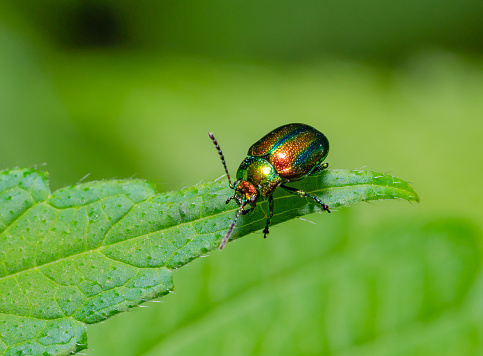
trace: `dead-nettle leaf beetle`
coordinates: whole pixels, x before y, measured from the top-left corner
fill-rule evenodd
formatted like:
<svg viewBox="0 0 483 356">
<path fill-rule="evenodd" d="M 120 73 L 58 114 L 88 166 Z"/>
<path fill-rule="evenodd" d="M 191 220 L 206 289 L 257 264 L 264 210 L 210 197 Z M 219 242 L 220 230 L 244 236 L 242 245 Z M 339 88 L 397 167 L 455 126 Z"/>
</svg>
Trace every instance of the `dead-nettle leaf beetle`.
<svg viewBox="0 0 483 356">
<path fill-rule="evenodd" d="M 329 207 L 318 198 L 301 190 L 286 186 L 285 183 L 294 182 L 327 168 L 329 163 L 322 163 L 328 154 L 329 148 L 329 142 L 325 135 L 307 124 L 293 123 L 276 128 L 251 146 L 246 157 L 239 166 L 236 177 L 237 181 L 232 184 L 222 151 L 212 132 L 208 133 L 218 151 L 227 176 L 230 188 L 235 189 L 235 194 L 226 201 L 227 205 L 233 198 L 237 201 L 239 206 L 234 219 L 219 247 L 223 249 L 229 238 L 240 215 L 253 211 L 259 196 L 268 197 L 269 214 L 263 232 L 265 238 L 269 231 L 269 226 L 273 213 L 273 192 L 279 187 L 298 195 L 311 198 L 325 210 L 330 212 Z M 249 204 L 249 208 L 243 209 Z"/>
</svg>

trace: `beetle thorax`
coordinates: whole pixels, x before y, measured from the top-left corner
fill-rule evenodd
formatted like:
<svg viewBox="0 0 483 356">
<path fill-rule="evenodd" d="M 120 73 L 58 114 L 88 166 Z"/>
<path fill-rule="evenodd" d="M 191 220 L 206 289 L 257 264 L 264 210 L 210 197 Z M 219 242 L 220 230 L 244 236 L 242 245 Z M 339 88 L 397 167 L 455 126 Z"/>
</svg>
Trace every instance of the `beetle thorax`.
<svg viewBox="0 0 483 356">
<path fill-rule="evenodd" d="M 237 173 L 237 179 L 245 181 L 254 186 L 262 196 L 266 197 L 272 194 L 273 192 L 282 181 L 282 180 L 273 167 L 267 160 L 261 157 L 249 156 L 241 163 Z"/>
</svg>

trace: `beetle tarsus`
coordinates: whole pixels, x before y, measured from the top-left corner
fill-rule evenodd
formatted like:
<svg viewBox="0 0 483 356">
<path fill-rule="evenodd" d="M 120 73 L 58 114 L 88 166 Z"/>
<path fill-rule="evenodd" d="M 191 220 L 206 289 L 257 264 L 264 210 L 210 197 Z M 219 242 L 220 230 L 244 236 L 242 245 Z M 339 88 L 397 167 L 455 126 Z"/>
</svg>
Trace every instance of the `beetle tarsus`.
<svg viewBox="0 0 483 356">
<path fill-rule="evenodd" d="M 264 238 L 268 237 L 267 236 L 268 233 L 269 235 L 268 223 L 267 225 L 264 229 L 263 231 L 264 235 Z"/>
<path fill-rule="evenodd" d="M 252 206 L 251 208 L 243 210 L 242 213 L 242 215 L 245 215 L 253 211 L 254 209 Z"/>
<path fill-rule="evenodd" d="M 318 173 L 328 168 L 329 164 L 327 163 L 322 163 L 324 164 L 320 164 L 318 167 L 317 166 L 314 170 L 311 174 L 311 175 L 315 173 Z"/>
</svg>

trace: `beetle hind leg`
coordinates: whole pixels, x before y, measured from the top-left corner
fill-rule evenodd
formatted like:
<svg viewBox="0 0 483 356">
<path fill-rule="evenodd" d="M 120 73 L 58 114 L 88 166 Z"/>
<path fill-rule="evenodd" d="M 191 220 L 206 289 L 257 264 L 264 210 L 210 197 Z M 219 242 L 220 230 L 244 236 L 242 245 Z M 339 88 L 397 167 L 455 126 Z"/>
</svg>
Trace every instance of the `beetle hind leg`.
<svg viewBox="0 0 483 356">
<path fill-rule="evenodd" d="M 319 173 L 324 170 L 328 168 L 329 164 L 327 163 L 322 163 L 318 165 L 310 174 L 311 175 L 315 173 Z"/>
<path fill-rule="evenodd" d="M 283 185 L 280 186 L 291 193 L 297 194 L 304 197 L 308 197 L 312 199 L 318 204 L 322 207 L 321 208 L 329 213 L 330 213 L 330 211 L 329 206 L 325 204 L 316 196 L 305 192 L 306 191 L 299 190 L 295 188 L 290 187 Z"/>
</svg>

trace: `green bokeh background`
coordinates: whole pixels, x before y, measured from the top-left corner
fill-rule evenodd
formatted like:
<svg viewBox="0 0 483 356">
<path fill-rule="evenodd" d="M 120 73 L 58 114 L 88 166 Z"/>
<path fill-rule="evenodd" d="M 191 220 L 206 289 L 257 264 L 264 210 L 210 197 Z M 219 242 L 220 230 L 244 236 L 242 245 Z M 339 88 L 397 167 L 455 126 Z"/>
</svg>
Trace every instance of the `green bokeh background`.
<svg viewBox="0 0 483 356">
<path fill-rule="evenodd" d="M 33 167 L 49 171 L 52 190 L 85 180 L 138 177 L 155 182 L 159 191 L 168 191 L 216 179 L 224 173 L 207 131 L 215 132 L 233 174 L 251 144 L 273 128 L 289 122 L 305 122 L 327 134 L 332 147 L 327 161 L 336 168 L 361 168 L 389 173 L 411 182 L 421 198 L 421 203 L 376 202 L 307 217 L 312 223 L 298 219 L 272 228 L 270 238 L 264 240 L 261 233 L 250 235 L 175 272 L 176 293 L 89 328 L 89 355 L 476 355 L 483 354 L 483 273 L 482 267 L 483 189 L 483 2 L 477 0 L 388 2 L 383 0 L 334 2 L 324 1 L 154 1 L 7 1 L 0 3 L 0 168 Z"/>
</svg>

